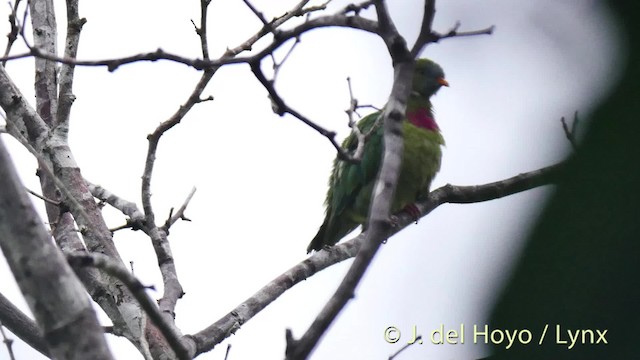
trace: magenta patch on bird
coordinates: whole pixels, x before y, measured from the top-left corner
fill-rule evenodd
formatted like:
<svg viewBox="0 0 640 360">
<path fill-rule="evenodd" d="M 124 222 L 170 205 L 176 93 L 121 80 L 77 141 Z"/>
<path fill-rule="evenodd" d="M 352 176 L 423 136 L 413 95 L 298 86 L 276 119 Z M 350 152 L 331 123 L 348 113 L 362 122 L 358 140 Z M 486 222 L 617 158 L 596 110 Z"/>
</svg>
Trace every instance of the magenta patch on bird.
<svg viewBox="0 0 640 360">
<path fill-rule="evenodd" d="M 414 125 L 418 127 L 433 131 L 440 130 L 434 118 L 428 109 L 424 108 L 419 108 L 414 111 L 408 112 L 407 115 L 408 120 Z"/>
</svg>

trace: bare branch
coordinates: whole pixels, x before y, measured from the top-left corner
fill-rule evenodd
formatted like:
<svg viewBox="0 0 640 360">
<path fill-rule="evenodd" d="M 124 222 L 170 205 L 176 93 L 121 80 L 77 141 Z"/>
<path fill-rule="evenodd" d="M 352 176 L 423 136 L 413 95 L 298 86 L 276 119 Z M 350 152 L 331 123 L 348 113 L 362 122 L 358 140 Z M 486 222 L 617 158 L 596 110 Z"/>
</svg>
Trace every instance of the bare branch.
<svg viewBox="0 0 640 360">
<path fill-rule="evenodd" d="M 361 280 L 390 227 L 389 217 L 391 205 L 401 167 L 403 146 L 402 125 L 412 82 L 414 62 L 406 45 L 405 39 L 399 34 L 393 21 L 390 17 L 383 0 L 374 1 L 379 23 L 379 34 L 386 45 L 394 66 L 394 81 L 391 93 L 383 111 L 380 115 L 378 121 L 382 122 L 384 131 L 383 137 L 384 151 L 380 169 L 375 182 L 367 223 L 368 227 L 363 244 L 338 288 L 300 339 L 295 341 L 289 332 L 287 338 L 286 358 L 290 360 L 307 358 L 327 329 L 354 294 L 356 286 Z"/>
<path fill-rule="evenodd" d="M 273 62 L 273 66 L 274 72 L 273 76 L 274 82 L 277 77 L 279 71 L 282 66 L 286 61 L 292 53 L 295 48 L 300 42 L 300 38 L 296 37 L 294 42 L 285 55 L 282 60 L 278 63 L 275 58 L 273 54 L 274 53 L 270 54 Z"/>
<path fill-rule="evenodd" d="M 371 2 L 375 5 L 375 8 L 378 20 L 380 33 L 397 33 L 397 29 L 395 29 L 395 25 L 392 20 L 390 16 L 384 0 L 375 0 Z"/>
<path fill-rule="evenodd" d="M 418 56 L 418 55 L 422 49 L 427 43 L 431 41 L 432 35 L 432 28 L 433 20 L 435 16 L 435 0 L 425 0 L 424 2 L 423 17 L 419 34 L 415 44 L 411 52 L 414 58 Z"/>
<path fill-rule="evenodd" d="M 434 43 L 446 38 L 472 36 L 483 35 L 488 35 L 492 34 L 495 28 L 494 26 L 481 30 L 464 32 L 459 32 L 458 30 L 461 25 L 459 21 L 445 34 L 440 34 L 432 30 L 433 21 L 435 14 L 435 0 L 425 0 L 423 18 L 419 35 L 411 51 L 412 57 L 416 58 L 425 46 L 430 43 Z"/>
<path fill-rule="evenodd" d="M 351 79 L 347 77 L 348 88 L 350 97 L 350 106 L 348 110 L 346 110 L 349 120 L 348 124 L 357 140 L 357 146 L 352 156 L 356 160 L 360 160 L 364 151 L 365 137 L 362 133 L 357 125 L 357 122 L 353 119 L 353 115 L 358 107 L 358 102 L 356 98 L 354 98 L 351 83 Z M 370 133 L 373 133 L 373 129 L 371 129 Z"/>
<path fill-rule="evenodd" d="M 365 240 L 343 280 L 334 294 L 330 299 L 309 328 L 299 340 L 287 341 L 286 359 L 306 359 L 316 345 L 321 337 L 349 300 L 353 298 L 355 289 L 389 230 L 390 226 L 389 218 L 391 204 L 401 166 L 403 145 L 402 136 L 402 125 L 413 72 L 413 63 L 400 60 L 408 54 L 408 49 L 393 48 L 405 42 L 399 35 L 390 34 L 388 37 L 397 39 L 387 43 L 392 44 L 389 49 L 393 58 L 395 71 L 393 88 L 385 109 L 380 116 L 384 129 L 384 154 L 379 174 L 374 187 L 374 194 L 368 220 L 368 230 L 365 234 Z M 393 24 L 389 24 L 389 28 L 394 28 Z"/>
<path fill-rule="evenodd" d="M 20 24 L 17 19 L 17 11 L 21 0 L 15 0 L 13 6 L 9 5 L 11 9 L 8 20 L 10 24 L 11 28 L 10 32 L 11 33 L 7 34 L 8 42 L 4 53 L 4 57 L 7 57 L 9 54 L 13 44 L 17 39 L 18 35 L 20 32 L 21 27 L 24 23 Z M 2 67 L 6 66 L 6 59 L 2 63 Z M 25 10 L 25 18 L 28 8 L 28 6 Z"/>
<path fill-rule="evenodd" d="M 298 283 L 331 266 L 356 255 L 365 237 L 365 232 L 354 238 L 327 249 L 316 252 L 308 258 L 288 270 L 267 284 L 255 294 L 240 304 L 226 315 L 208 327 L 195 334 L 191 335 L 196 344 L 196 355 L 209 351 L 215 346 L 234 333 L 244 324 L 290 288 Z M 419 200 L 416 204 L 422 217 L 426 216 L 442 204 L 451 203 L 475 203 L 493 200 L 538 187 L 555 183 L 562 169 L 564 162 L 554 165 L 518 175 L 504 180 L 476 186 L 464 186 L 446 185 L 433 191 L 424 199 Z M 385 236 L 389 238 L 415 222 L 413 215 L 403 212 L 396 214 L 398 221 L 396 227 L 391 227 Z"/>
<path fill-rule="evenodd" d="M 183 203 L 175 214 L 173 214 L 173 210 L 172 208 L 171 213 L 165 223 L 161 228 L 168 233 L 169 229 L 173 224 L 179 220 L 190 221 L 184 214 L 185 211 L 188 205 L 196 191 L 196 187 L 193 187 L 189 194 Z"/>
<path fill-rule="evenodd" d="M 0 323 L 8 328 L 12 333 L 45 356 L 50 356 L 48 348 L 40 333 L 40 330 L 35 322 L 25 314 L 5 297 L 1 292 L 0 295 Z"/>
<path fill-rule="evenodd" d="M 393 354 L 388 357 L 388 360 L 393 360 L 405 350 L 411 346 L 417 343 L 420 344 L 422 343 L 422 335 L 419 335 L 415 337 L 414 342 L 408 343 L 406 344 Z"/>
<path fill-rule="evenodd" d="M 56 201 L 45 197 L 25 187 L 26 191 L 32 195 L 52 205 L 56 206 L 60 206 L 60 201 Z"/>
<path fill-rule="evenodd" d="M 66 64 L 71 64 L 79 66 L 105 66 L 110 71 L 114 71 L 119 67 L 133 62 L 167 60 L 186 65 L 198 70 L 216 69 L 221 66 L 227 64 L 250 63 L 265 57 L 290 39 L 298 37 L 299 35 L 312 29 L 326 27 L 344 27 L 362 30 L 373 33 L 377 33 L 377 26 L 376 22 L 356 15 L 352 16 L 339 14 L 335 15 L 324 16 L 309 20 L 289 30 L 280 31 L 276 40 L 254 55 L 246 57 L 234 57 L 242 52 L 251 50 L 253 45 L 260 39 L 265 36 L 268 32 L 261 31 L 237 47 L 228 50 L 217 60 L 192 59 L 158 49 L 153 52 L 145 53 L 119 58 L 88 61 L 56 56 L 33 47 L 27 52 L 0 58 L 0 61 L 13 60 L 30 57 L 35 57 Z M 274 20 L 274 24 L 280 25 L 294 16 L 300 16 L 312 10 L 317 11 L 320 7 L 312 7 L 298 11 L 290 11 L 282 17 Z"/>
<path fill-rule="evenodd" d="M 577 141 L 575 137 L 578 122 L 579 122 L 578 114 L 577 110 L 574 114 L 574 117 L 572 125 L 570 130 L 568 126 L 564 117 L 561 118 L 561 122 L 563 127 L 563 130 L 567 139 L 570 143 L 573 149 L 577 151 Z"/>
<path fill-rule="evenodd" d="M 317 124 L 287 105 L 275 89 L 273 81 L 267 79 L 260 67 L 260 63 L 251 63 L 251 68 L 255 76 L 266 89 L 272 102 L 273 110 L 276 114 L 282 116 L 286 113 L 288 113 L 301 121 L 328 139 L 338 152 L 338 156 L 341 160 L 353 162 L 355 161 L 338 143 L 335 138 L 336 137 L 336 133 L 326 129 Z"/>
<path fill-rule="evenodd" d="M 352 12 L 356 15 L 359 15 L 360 11 L 368 9 L 375 2 L 372 0 L 368 0 L 370 1 L 365 1 L 359 4 L 350 4 L 345 7 L 342 11 L 341 13 L 346 15 Z"/>
<path fill-rule="evenodd" d="M 15 356 L 13 352 L 13 346 L 12 348 L 13 341 L 5 332 L 1 321 L 0 324 L 0 333 L 3 339 L 3 343 L 4 343 L 7 349 L 10 359 L 11 360 L 16 360 Z"/>
<path fill-rule="evenodd" d="M 64 134 L 68 134 L 69 123 L 69 118 L 72 104 L 75 100 L 75 96 L 72 92 L 75 65 L 71 64 L 62 64 L 60 69 L 58 103 L 58 108 L 56 126 L 61 126 L 65 129 Z M 69 58 L 76 58 L 81 30 L 86 21 L 84 18 L 79 18 L 78 0 L 66 0 L 67 20 L 67 34 L 65 44 L 64 57 Z"/>
<path fill-rule="evenodd" d="M 210 350 L 216 345 L 237 331 L 240 327 L 286 291 L 296 284 L 304 280 L 327 267 L 349 258 L 355 256 L 359 244 L 354 241 L 349 241 L 324 251 L 318 252 L 285 272 L 266 285 L 252 296 L 240 304 L 226 315 L 207 328 L 191 336 L 197 345 L 196 355 Z"/>
<path fill-rule="evenodd" d="M 83 253 L 72 253 L 66 254 L 69 264 L 73 267 L 80 267 L 91 266 L 100 269 L 117 278 L 127 287 L 143 309 L 148 317 L 161 332 L 179 359 L 188 360 L 192 359 L 187 349 L 181 340 L 181 337 L 172 323 L 166 321 L 159 311 L 153 299 L 149 297 L 145 290 L 148 289 L 155 289 L 151 286 L 145 286 L 121 264 L 104 255 L 97 253 Z"/>
<path fill-rule="evenodd" d="M 492 35 L 495 30 L 495 26 L 493 25 L 484 29 L 472 31 L 467 31 L 461 32 L 457 31 L 457 27 L 445 34 L 439 34 L 435 32 L 431 33 L 434 37 L 433 42 L 437 42 L 443 39 L 457 37 L 465 37 L 483 35 Z M 460 26 L 460 22 L 455 25 Z"/>
<path fill-rule="evenodd" d="M 7 151 L 0 138 L 0 186 L 3 190 L 0 194 L 0 246 L 27 302 L 39 325 L 52 356 L 58 358 L 66 358 L 65 354 L 75 354 L 77 358 L 108 359 L 112 358 L 95 314 L 84 289 L 65 261 L 60 251 L 52 242 L 50 236 L 42 224 L 38 215 L 25 192 Z"/>
<path fill-rule="evenodd" d="M 208 60 L 209 58 L 209 51 L 207 33 L 207 23 L 208 7 L 212 0 L 201 0 L 201 8 L 200 27 L 194 26 L 199 37 L 201 42 L 201 46 L 203 57 L 203 59 Z"/>
<path fill-rule="evenodd" d="M 88 187 L 94 197 L 103 201 L 120 211 L 125 215 L 129 217 L 133 222 L 138 223 L 142 227 L 145 216 L 144 215 L 135 203 L 122 198 L 99 185 L 94 184 L 85 179 Z"/>
<path fill-rule="evenodd" d="M 264 16 L 264 14 L 256 9 L 253 5 L 249 0 L 243 0 L 243 1 L 256 16 L 262 22 L 263 26 L 270 26 L 269 23 Z M 309 1 L 304 1 L 307 2 Z"/>
<path fill-rule="evenodd" d="M 179 123 L 195 104 L 202 102 L 201 95 L 208 83 L 215 74 L 215 70 L 207 70 L 202 75 L 188 99 L 170 118 L 159 125 L 154 132 L 147 136 L 149 143 L 142 180 L 142 187 L 141 191 L 143 208 L 145 215 L 146 232 L 150 237 L 158 262 L 164 285 L 164 294 L 158 302 L 161 312 L 167 321 L 171 322 L 175 321 L 175 307 L 179 298 L 181 298 L 184 292 L 178 278 L 175 263 L 167 237 L 166 231 L 156 225 L 154 211 L 151 204 L 151 182 L 158 144 L 163 134 Z"/>
<path fill-rule="evenodd" d="M 267 23 L 261 19 L 264 25 L 257 33 L 237 47 L 228 50 L 224 53 L 223 58 L 233 57 L 245 51 L 250 51 L 256 42 L 267 34 L 274 31 L 293 17 L 297 17 L 320 10 L 325 10 L 324 6 L 311 7 L 305 9 L 304 7 L 310 0 L 302 0 L 292 9 L 281 16 L 272 20 L 271 22 Z"/>
</svg>

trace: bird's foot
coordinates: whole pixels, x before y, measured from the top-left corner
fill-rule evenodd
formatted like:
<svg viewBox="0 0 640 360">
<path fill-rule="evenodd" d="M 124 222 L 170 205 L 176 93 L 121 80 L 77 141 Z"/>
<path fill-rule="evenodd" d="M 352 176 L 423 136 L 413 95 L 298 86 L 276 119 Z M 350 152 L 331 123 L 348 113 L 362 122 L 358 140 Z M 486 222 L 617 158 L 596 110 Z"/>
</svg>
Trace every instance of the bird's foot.
<svg viewBox="0 0 640 360">
<path fill-rule="evenodd" d="M 390 215 L 389 219 L 389 223 L 391 226 L 391 227 L 395 228 L 399 226 L 399 218 L 395 215 Z"/>
<path fill-rule="evenodd" d="M 415 224 L 418 224 L 419 218 L 420 220 L 421 213 L 419 209 L 415 203 L 413 203 L 406 205 L 403 209 L 403 211 L 408 213 L 413 219 L 415 222 Z"/>
<path fill-rule="evenodd" d="M 330 251 L 333 247 L 335 245 L 332 245 L 324 244 L 320 250 Z"/>
</svg>

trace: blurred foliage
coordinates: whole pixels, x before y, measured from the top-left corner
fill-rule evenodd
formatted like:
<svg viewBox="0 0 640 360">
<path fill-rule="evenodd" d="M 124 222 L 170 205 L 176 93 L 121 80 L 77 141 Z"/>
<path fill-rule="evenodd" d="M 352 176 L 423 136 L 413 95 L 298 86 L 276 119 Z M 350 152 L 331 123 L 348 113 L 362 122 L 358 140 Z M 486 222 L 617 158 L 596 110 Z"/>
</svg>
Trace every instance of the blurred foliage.
<svg viewBox="0 0 640 360">
<path fill-rule="evenodd" d="M 508 340 L 494 346 L 494 359 L 640 359 L 638 340 L 640 333 L 640 209 L 640 20 L 640 1 L 611 0 L 607 3 L 613 10 L 624 39 L 624 47 L 621 77 L 608 96 L 591 116 L 584 139 L 569 160 L 567 169 L 533 231 L 515 271 L 495 306 L 490 322 L 490 329 L 513 330 L 530 330 L 532 337 L 530 343 L 506 348 Z M 571 340 L 567 330 L 580 330 L 577 344 L 569 351 Z M 549 327 L 542 345 L 538 344 L 546 323 Z M 606 345 L 599 337 L 596 329 L 605 332 Z M 593 330 L 593 339 L 590 333 L 581 330 Z M 614 54 L 601 54 L 613 58 Z"/>
</svg>

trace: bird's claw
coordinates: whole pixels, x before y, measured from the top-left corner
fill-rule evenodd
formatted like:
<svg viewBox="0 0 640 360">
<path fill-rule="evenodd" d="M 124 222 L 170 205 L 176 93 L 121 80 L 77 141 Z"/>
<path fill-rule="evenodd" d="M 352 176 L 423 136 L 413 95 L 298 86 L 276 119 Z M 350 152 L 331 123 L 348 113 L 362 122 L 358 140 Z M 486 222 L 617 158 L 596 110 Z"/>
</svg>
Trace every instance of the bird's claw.
<svg viewBox="0 0 640 360">
<path fill-rule="evenodd" d="M 390 215 L 389 219 L 389 223 L 391 226 L 391 227 L 395 228 L 399 226 L 399 218 L 395 215 Z"/>
<path fill-rule="evenodd" d="M 420 220 L 421 213 L 419 209 L 414 202 L 410 204 L 405 206 L 403 210 L 404 211 L 408 213 L 413 219 L 415 222 L 415 224 L 418 224 L 419 218 Z"/>
</svg>

